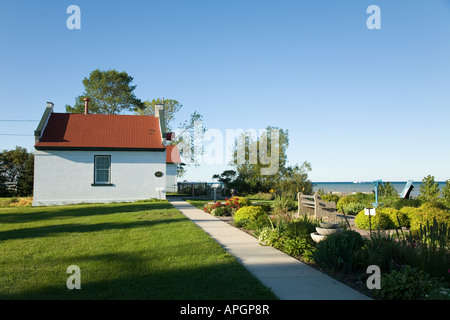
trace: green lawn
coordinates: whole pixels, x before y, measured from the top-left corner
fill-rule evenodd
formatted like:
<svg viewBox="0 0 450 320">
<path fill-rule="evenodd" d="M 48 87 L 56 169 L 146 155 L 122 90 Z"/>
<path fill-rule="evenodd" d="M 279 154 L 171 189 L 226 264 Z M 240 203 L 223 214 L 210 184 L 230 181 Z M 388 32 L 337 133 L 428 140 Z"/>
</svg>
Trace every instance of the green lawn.
<svg viewBox="0 0 450 320">
<path fill-rule="evenodd" d="M 276 297 L 220 246 L 205 233 L 166 201 L 160 202 L 148 202 L 50 207 L 0 207 L 0 299 L 159 299 L 163 300 L 182 299 L 276 299 Z M 65 284 L 70 274 L 65 272 L 70 264 L 81 268 L 81 289 L 69 290 Z"/>
</svg>

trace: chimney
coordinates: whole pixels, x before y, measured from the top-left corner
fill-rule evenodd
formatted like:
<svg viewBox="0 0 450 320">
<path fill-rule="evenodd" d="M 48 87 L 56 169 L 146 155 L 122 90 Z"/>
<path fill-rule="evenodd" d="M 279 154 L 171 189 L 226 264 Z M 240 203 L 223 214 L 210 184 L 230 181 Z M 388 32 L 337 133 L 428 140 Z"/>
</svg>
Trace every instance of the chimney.
<svg viewBox="0 0 450 320">
<path fill-rule="evenodd" d="M 90 99 L 88 98 L 86 98 L 84 99 L 85 103 L 85 115 L 89 114 L 89 103 Z"/>
<path fill-rule="evenodd" d="M 53 111 L 54 104 L 51 102 L 47 102 L 47 106 L 43 115 L 37 128 L 34 132 L 35 138 L 35 142 L 36 144 L 39 143 L 40 139 L 42 136 L 49 119 Z"/>
<path fill-rule="evenodd" d="M 172 141 L 172 139 L 173 141 L 175 137 L 175 133 L 173 132 L 167 132 L 166 135 L 166 140 Z"/>
<path fill-rule="evenodd" d="M 155 117 L 159 118 L 161 132 L 162 138 L 164 141 L 166 137 L 165 119 L 165 115 L 164 104 L 156 104 L 155 107 Z"/>
</svg>

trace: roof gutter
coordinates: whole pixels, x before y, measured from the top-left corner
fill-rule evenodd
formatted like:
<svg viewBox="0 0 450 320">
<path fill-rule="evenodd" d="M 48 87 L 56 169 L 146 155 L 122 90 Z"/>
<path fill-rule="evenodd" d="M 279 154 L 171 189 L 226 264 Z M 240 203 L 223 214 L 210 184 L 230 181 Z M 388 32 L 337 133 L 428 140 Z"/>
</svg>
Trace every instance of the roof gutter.
<svg viewBox="0 0 450 320">
<path fill-rule="evenodd" d="M 110 147 L 66 147 L 60 146 L 62 147 L 50 146 L 35 146 L 36 151 L 37 150 L 60 150 L 71 151 L 69 150 L 78 151 L 149 151 L 162 152 L 166 150 L 166 148 L 132 148 Z"/>
</svg>

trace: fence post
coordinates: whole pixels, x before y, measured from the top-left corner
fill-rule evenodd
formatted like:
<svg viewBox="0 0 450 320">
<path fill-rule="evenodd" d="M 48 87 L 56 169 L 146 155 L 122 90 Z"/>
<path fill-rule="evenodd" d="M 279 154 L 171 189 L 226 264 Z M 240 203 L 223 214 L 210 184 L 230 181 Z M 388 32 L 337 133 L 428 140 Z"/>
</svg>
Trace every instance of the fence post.
<svg viewBox="0 0 450 320">
<path fill-rule="evenodd" d="M 301 201 L 302 193 L 300 192 L 299 191 L 297 195 L 298 205 L 298 215 L 300 216 L 302 204 Z"/>
<path fill-rule="evenodd" d="M 317 219 L 317 213 L 319 206 L 319 196 L 317 192 L 314 195 L 314 218 Z"/>
</svg>

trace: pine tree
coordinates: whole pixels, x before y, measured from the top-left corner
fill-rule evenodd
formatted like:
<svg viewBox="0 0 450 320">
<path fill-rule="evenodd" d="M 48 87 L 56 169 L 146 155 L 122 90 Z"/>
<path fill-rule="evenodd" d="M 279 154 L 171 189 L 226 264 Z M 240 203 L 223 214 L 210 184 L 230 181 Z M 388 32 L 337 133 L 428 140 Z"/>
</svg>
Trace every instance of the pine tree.
<svg viewBox="0 0 450 320">
<path fill-rule="evenodd" d="M 442 201 L 442 202 L 446 207 L 450 209 L 450 180 L 447 180 L 445 185 L 443 187 L 441 191 Z"/>
<path fill-rule="evenodd" d="M 428 175 L 429 176 L 423 178 L 422 183 L 420 187 L 420 193 L 419 197 L 422 201 L 427 202 L 437 202 L 439 197 L 440 191 L 438 183 L 434 181 L 434 176 Z"/>
</svg>

